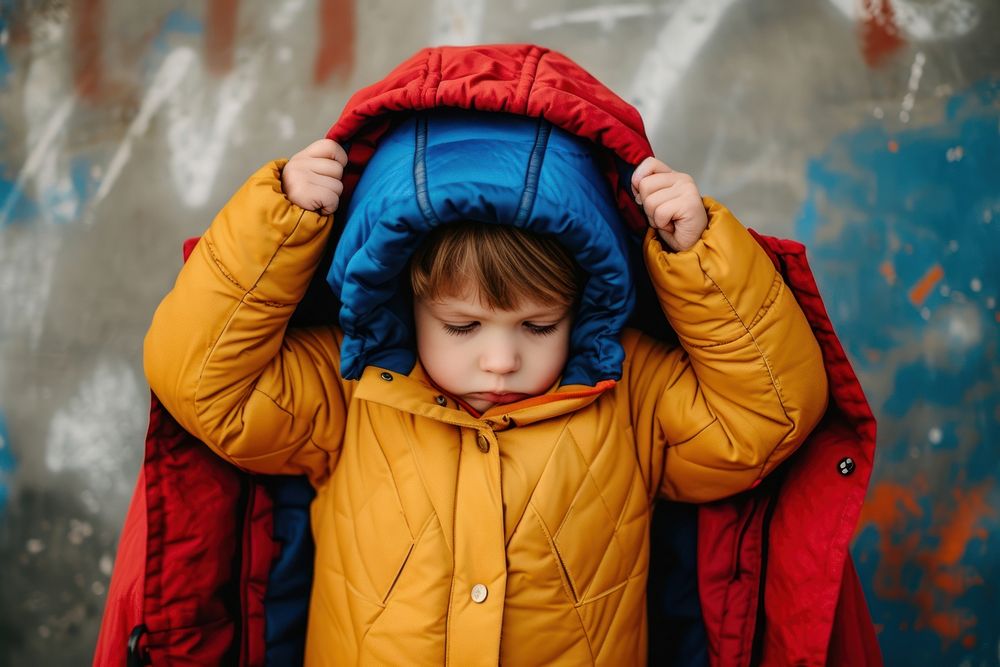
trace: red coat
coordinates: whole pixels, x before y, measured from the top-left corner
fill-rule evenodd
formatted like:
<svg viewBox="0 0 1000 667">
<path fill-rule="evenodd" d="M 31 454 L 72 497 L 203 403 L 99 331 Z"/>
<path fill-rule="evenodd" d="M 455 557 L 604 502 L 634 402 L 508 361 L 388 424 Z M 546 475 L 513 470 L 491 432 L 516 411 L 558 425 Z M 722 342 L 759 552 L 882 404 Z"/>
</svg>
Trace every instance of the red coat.
<svg viewBox="0 0 1000 667">
<path fill-rule="evenodd" d="M 879 665 L 881 660 L 873 628 L 848 549 L 870 477 L 875 443 L 875 421 L 822 304 L 801 243 L 757 236 L 798 299 L 823 350 L 832 396 L 826 417 L 795 456 L 755 490 L 697 509 L 697 578 L 701 612 L 711 665 Z M 266 664 L 268 640 L 284 629 L 265 625 L 265 605 L 283 604 L 268 586 L 272 564 L 288 546 L 274 528 L 269 480 L 244 474 L 224 463 L 175 423 L 154 397 L 144 465 L 124 527 L 95 658 L 97 665 L 121 664 L 131 635 L 137 656 L 148 655 L 154 664 Z M 380 82 L 356 93 L 327 135 L 348 147 L 350 162 L 344 178 L 346 200 L 381 136 L 392 126 L 394 113 L 446 106 L 538 116 L 605 148 L 602 164 L 627 225 L 642 230 L 647 222 L 632 200 L 628 180 L 630 168 L 652 153 L 637 111 L 561 54 L 530 45 L 427 48 L 402 64 Z"/>
</svg>

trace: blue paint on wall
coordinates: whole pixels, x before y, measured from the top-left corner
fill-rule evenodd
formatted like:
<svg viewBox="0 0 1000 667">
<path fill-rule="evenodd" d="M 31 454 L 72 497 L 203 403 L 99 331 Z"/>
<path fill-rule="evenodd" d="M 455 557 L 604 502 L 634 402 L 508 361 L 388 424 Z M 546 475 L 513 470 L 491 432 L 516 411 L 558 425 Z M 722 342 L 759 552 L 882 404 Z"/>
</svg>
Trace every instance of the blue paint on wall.
<svg viewBox="0 0 1000 667">
<path fill-rule="evenodd" d="M 9 38 L 9 18 L 13 11 L 13 0 L 0 0 L 0 89 L 6 88 L 8 84 L 8 79 L 11 73 L 12 69 L 7 56 L 7 48 L 6 43 Z"/>
<path fill-rule="evenodd" d="M 172 46 L 175 39 L 196 36 L 200 39 L 204 32 L 204 27 L 200 18 L 181 9 L 175 9 L 166 16 L 159 32 L 153 42 L 153 50 L 157 58 L 161 58 Z"/>
<path fill-rule="evenodd" d="M 4 415 L 0 410 L 0 517 L 7 504 L 9 492 L 8 487 L 8 481 L 15 468 L 15 462 Z"/>
<path fill-rule="evenodd" d="M 869 502 L 883 488 L 891 521 L 863 526 L 853 550 L 888 664 L 956 664 L 970 658 L 973 664 L 997 665 L 1000 636 L 1000 489 L 1000 258 L 1000 78 L 983 82 L 943 103 L 941 123 L 894 132 L 873 121 L 835 140 L 826 153 L 808 164 L 808 196 L 797 218 L 796 235 L 806 246 L 836 329 L 862 377 L 893 379 L 890 387 L 868 396 L 880 421 L 879 453 Z"/>
</svg>

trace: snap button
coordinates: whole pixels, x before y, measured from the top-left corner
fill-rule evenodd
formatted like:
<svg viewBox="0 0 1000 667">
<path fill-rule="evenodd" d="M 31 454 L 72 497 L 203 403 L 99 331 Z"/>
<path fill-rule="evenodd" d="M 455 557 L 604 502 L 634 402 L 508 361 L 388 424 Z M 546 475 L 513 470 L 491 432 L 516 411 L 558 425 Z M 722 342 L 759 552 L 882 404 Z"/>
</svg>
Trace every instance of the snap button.
<svg viewBox="0 0 1000 667">
<path fill-rule="evenodd" d="M 493 420 L 491 419 L 487 419 L 483 421 L 488 427 L 492 429 L 496 427 L 497 423 Z"/>
<path fill-rule="evenodd" d="M 846 457 L 839 462 L 838 467 L 840 474 L 845 476 L 851 474 L 855 470 L 856 466 L 854 460 L 850 457 Z"/>
<path fill-rule="evenodd" d="M 380 375 L 381 379 L 385 381 L 391 381 L 393 380 L 393 376 L 388 372 L 382 372 Z"/>
<path fill-rule="evenodd" d="M 490 448 L 490 443 L 488 438 L 482 434 L 478 434 L 477 441 L 478 447 L 482 453 L 488 453 Z"/>
<path fill-rule="evenodd" d="M 435 398 L 436 403 L 441 406 L 446 406 L 447 402 L 446 398 L 442 395 L 437 395 Z"/>
<path fill-rule="evenodd" d="M 475 584 L 471 590 L 471 598 L 475 603 L 479 604 L 485 601 L 488 595 L 488 590 L 486 586 L 482 584 Z"/>
</svg>

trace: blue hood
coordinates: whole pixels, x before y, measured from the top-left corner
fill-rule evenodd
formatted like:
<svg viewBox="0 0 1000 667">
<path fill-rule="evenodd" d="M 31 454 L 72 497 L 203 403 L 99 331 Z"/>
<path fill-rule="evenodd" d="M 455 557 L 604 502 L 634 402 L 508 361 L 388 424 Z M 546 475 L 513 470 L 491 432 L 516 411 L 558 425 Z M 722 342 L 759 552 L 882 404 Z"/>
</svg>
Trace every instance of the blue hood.
<svg viewBox="0 0 1000 667">
<path fill-rule="evenodd" d="M 602 380 L 620 378 L 624 354 L 618 339 L 636 301 L 629 264 L 628 233 L 619 217 L 609 186 L 592 157 L 590 144 L 538 118 L 460 110 L 437 110 L 411 116 L 383 137 L 356 186 L 342 221 L 344 227 L 326 280 L 341 301 L 340 322 L 344 335 L 341 353 L 342 377 L 357 379 L 368 364 L 407 374 L 414 368 L 416 358 L 407 268 L 409 258 L 428 232 L 439 225 L 462 220 L 509 225 L 553 236 L 569 250 L 587 276 L 570 340 L 570 353 L 561 383 L 593 385 Z"/>
</svg>

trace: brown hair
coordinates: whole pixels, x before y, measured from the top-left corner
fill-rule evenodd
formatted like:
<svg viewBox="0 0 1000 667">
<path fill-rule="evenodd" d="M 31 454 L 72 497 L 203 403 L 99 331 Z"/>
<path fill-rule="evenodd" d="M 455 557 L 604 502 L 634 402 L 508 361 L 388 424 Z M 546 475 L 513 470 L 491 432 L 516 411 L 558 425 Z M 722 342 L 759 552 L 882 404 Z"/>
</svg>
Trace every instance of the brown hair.
<svg viewBox="0 0 1000 667">
<path fill-rule="evenodd" d="M 582 282 L 580 272 L 568 251 L 552 237 L 543 236 L 507 225 L 465 221 L 439 226 L 431 232 L 411 258 L 410 276 L 413 293 L 416 298 L 432 299 L 465 295 L 470 284 L 478 287 L 479 298 L 486 307 L 502 310 L 516 309 L 525 301 L 560 304 L 571 307 L 575 304 Z"/>
</svg>

